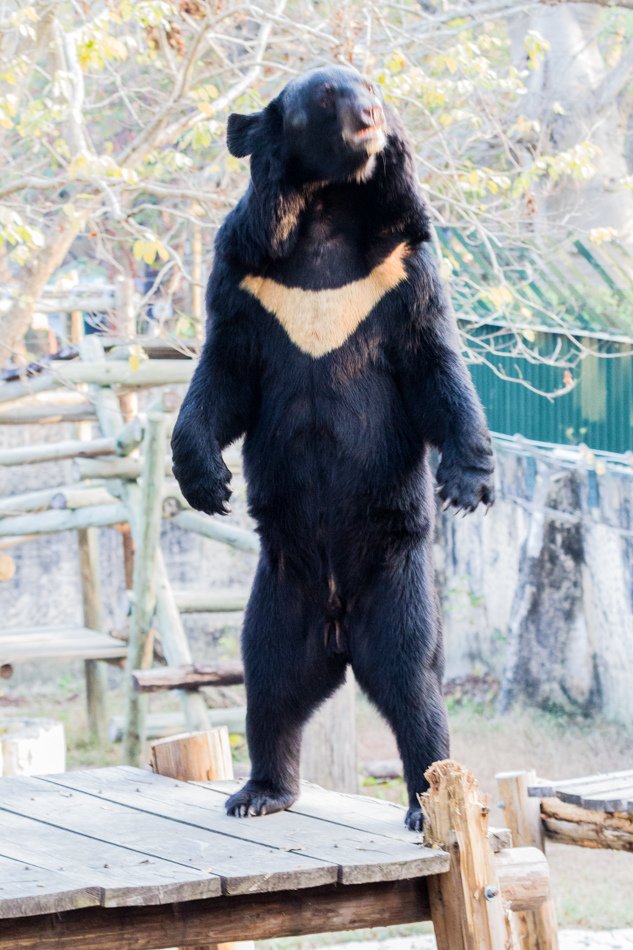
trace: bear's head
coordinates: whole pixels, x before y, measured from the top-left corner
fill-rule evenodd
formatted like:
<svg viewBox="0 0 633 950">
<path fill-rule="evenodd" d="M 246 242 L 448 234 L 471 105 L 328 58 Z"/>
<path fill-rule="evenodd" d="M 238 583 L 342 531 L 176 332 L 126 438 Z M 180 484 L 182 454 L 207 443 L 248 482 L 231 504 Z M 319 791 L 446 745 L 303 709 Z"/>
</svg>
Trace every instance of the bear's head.
<svg viewBox="0 0 633 950">
<path fill-rule="evenodd" d="M 290 254 L 296 242 L 302 217 L 320 189 L 332 186 L 363 193 L 353 206 L 363 208 L 366 236 L 375 235 L 378 240 L 393 234 L 412 246 L 429 238 L 429 217 L 418 187 L 411 147 L 396 111 L 382 104 L 378 90 L 352 67 L 333 66 L 314 70 L 291 81 L 263 110 L 249 115 L 232 114 L 228 120 L 227 145 L 235 157 L 250 156 L 251 185 L 218 233 L 216 247 L 252 268 Z"/>
<path fill-rule="evenodd" d="M 290 82 L 263 111 L 249 115 L 232 114 L 228 120 L 227 141 L 230 152 L 237 157 L 252 155 L 254 160 L 264 151 L 269 156 L 273 140 L 284 166 L 284 175 L 296 183 L 341 181 L 352 177 L 361 178 L 371 173 L 376 155 L 385 147 L 387 140 L 386 118 L 378 89 L 352 67 L 332 66 L 311 71 Z"/>
</svg>

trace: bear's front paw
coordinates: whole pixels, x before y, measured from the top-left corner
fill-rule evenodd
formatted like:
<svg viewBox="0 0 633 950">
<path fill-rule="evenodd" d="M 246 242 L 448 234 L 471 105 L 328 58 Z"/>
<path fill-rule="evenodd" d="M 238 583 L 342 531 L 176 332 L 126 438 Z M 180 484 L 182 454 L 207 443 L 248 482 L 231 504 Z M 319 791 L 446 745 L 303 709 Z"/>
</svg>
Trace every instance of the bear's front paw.
<svg viewBox="0 0 633 950">
<path fill-rule="evenodd" d="M 228 484 L 231 474 L 228 468 L 222 462 L 222 468 L 219 472 L 191 471 L 188 465 L 183 471 L 183 466 L 174 464 L 174 475 L 188 504 L 194 509 L 210 515 L 217 514 L 225 515 L 230 513 L 228 502 L 231 495 L 231 491 Z"/>
<path fill-rule="evenodd" d="M 422 831 L 424 821 L 421 806 L 410 806 L 405 817 L 405 826 L 410 830 L 418 833 Z"/>
<path fill-rule="evenodd" d="M 489 507 L 494 501 L 494 467 L 491 455 L 485 454 L 471 461 L 467 458 L 458 459 L 452 454 L 443 457 L 437 472 L 438 491 L 440 498 L 450 506 L 470 512 L 474 511 L 480 503 Z"/>
<path fill-rule="evenodd" d="M 226 803 L 227 814 L 236 817 L 242 817 L 257 816 L 275 813 L 289 808 L 297 798 L 293 793 L 276 790 L 260 782 L 249 781 L 241 790 L 229 797 Z"/>
</svg>

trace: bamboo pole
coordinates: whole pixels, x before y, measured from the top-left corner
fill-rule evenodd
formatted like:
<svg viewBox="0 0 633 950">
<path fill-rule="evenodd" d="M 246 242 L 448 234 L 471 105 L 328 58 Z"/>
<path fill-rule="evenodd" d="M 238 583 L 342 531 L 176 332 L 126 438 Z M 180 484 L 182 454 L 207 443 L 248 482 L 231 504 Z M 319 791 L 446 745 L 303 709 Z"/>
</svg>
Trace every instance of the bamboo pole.
<svg viewBox="0 0 633 950">
<path fill-rule="evenodd" d="M 134 566 L 134 600 L 131 620 L 126 670 L 128 675 L 126 702 L 126 721 L 127 725 L 124 752 L 125 761 L 129 764 L 139 765 L 144 739 L 144 721 L 146 710 L 146 700 L 132 686 L 132 672 L 147 665 L 147 642 L 156 606 L 156 556 L 159 549 L 160 540 L 162 489 L 163 485 L 166 424 L 165 416 L 160 413 L 151 413 L 147 423 L 147 434 L 142 483 L 140 519 L 141 529 L 137 539 Z"/>
<path fill-rule="evenodd" d="M 0 450 L 0 465 L 9 466 L 44 462 L 54 460 L 60 460 L 77 457 L 90 458 L 97 456 L 115 455 L 117 451 L 116 439 L 102 438 L 90 441 L 70 440 L 56 443 L 27 446 L 21 446 L 13 448 Z"/>
<path fill-rule="evenodd" d="M 118 503 L 94 506 L 77 509 L 53 510 L 37 512 L 0 519 L 0 537 L 11 537 L 23 535 L 41 535 L 93 527 L 104 527 L 124 523 L 128 520 L 128 511 L 125 505 Z"/>
<path fill-rule="evenodd" d="M 488 843 L 488 808 L 480 801 L 477 783 L 471 773 L 452 760 L 446 760 L 434 763 L 425 773 L 431 789 L 419 797 L 425 816 L 424 838 L 426 844 L 444 849 L 451 854 L 451 864 L 448 872 L 428 877 L 429 900 L 438 950 L 514 950 L 518 946 L 511 932 L 506 935 L 506 914 L 500 892 L 500 886 L 492 852 Z"/>
<path fill-rule="evenodd" d="M 154 743 L 151 748 L 151 764 L 154 771 L 181 781 L 203 781 L 226 780 L 233 778 L 233 769 L 228 732 L 225 726 L 207 731 L 167 738 Z M 227 943 L 200 945 L 188 950 L 253 950 L 255 944 L 251 941 L 236 943 Z"/>
<path fill-rule="evenodd" d="M 171 520 L 180 527 L 184 529 L 224 543 L 243 551 L 253 553 L 259 553 L 259 541 L 255 533 L 247 530 L 224 524 L 219 520 L 210 518 L 209 516 L 186 510 L 178 513 Z"/>
<path fill-rule="evenodd" d="M 500 799 L 503 803 L 505 821 L 512 835 L 514 846 L 532 846 L 544 852 L 544 834 L 540 814 L 540 804 L 539 799 L 528 797 L 528 786 L 536 783 L 536 775 L 534 771 L 503 772 L 496 775 Z M 520 946 L 526 950 L 557 950 L 558 945 L 556 912 L 553 900 L 549 898 L 536 909 L 517 913 L 517 923 L 521 941 Z"/>
</svg>

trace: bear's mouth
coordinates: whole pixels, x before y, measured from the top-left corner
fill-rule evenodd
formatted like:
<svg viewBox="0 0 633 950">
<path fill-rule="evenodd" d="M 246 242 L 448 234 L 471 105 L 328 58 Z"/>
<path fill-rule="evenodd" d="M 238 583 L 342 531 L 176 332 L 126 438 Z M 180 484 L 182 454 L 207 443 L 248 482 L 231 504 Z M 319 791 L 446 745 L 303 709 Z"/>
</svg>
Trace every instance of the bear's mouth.
<svg viewBox="0 0 633 950">
<path fill-rule="evenodd" d="M 382 125 L 373 124 L 362 127 L 348 134 L 347 139 L 353 146 L 360 146 L 370 154 L 374 154 L 382 150 L 386 143 L 386 136 Z"/>
</svg>

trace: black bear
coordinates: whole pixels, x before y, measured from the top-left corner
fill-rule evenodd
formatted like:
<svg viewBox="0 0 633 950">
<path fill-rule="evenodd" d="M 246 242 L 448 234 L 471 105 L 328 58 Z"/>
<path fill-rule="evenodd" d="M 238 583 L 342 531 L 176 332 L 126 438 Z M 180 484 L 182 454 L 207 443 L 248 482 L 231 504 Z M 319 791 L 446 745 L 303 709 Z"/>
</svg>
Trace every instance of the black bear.
<svg viewBox="0 0 633 950">
<path fill-rule="evenodd" d="M 207 295 L 208 327 L 206 342 L 173 434 L 174 472 L 190 505 L 210 514 L 227 512 L 229 473 L 220 452 L 241 435 L 249 505 L 261 538 L 261 553 L 245 619 L 242 641 L 247 694 L 247 735 L 252 767 L 251 780 L 227 801 L 227 811 L 236 816 L 268 814 L 291 806 L 298 793 L 300 740 L 307 717 L 343 682 L 347 665 L 395 731 L 409 792 L 408 828 L 420 829 L 422 818 L 416 795 L 425 789 L 424 769 L 448 754 L 447 724 L 441 690 L 443 655 L 432 560 L 434 498 L 428 462 L 429 446 L 442 452 L 437 477 L 441 498 L 466 511 L 493 501 L 493 461 L 484 415 L 461 356 L 456 326 L 429 248 L 429 217 L 417 189 L 410 147 L 396 113 L 382 104 L 376 88 L 351 67 L 333 67 L 316 70 L 290 82 L 260 113 L 229 117 L 227 141 L 233 156 L 251 156 L 250 187 L 219 229 Z"/>
</svg>

